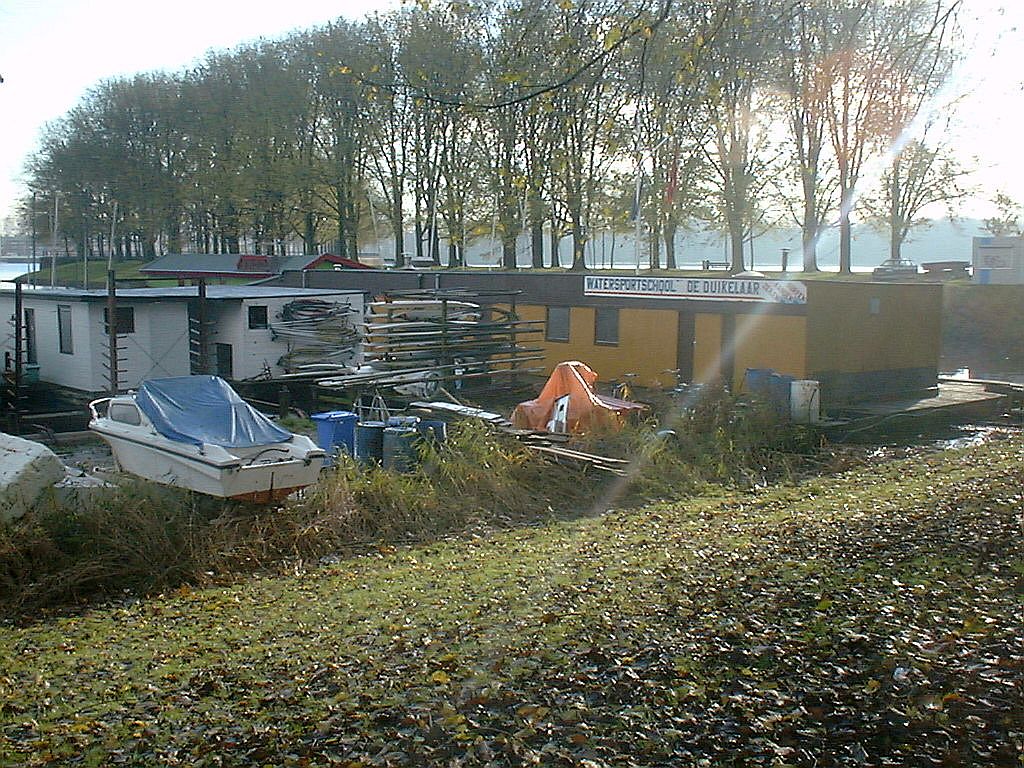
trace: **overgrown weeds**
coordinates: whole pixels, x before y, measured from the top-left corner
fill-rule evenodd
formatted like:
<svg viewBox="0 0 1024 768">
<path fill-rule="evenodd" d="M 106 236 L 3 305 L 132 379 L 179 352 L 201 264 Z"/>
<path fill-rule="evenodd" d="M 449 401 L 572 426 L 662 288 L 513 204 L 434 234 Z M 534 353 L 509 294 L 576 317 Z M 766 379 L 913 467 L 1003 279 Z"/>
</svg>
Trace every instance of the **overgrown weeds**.
<svg viewBox="0 0 1024 768">
<path fill-rule="evenodd" d="M 543 459 L 512 438 L 494 434 L 477 422 L 455 425 L 446 444 L 422 443 L 416 470 L 405 474 L 359 465 L 345 457 L 303 496 L 276 508 L 251 508 L 142 482 L 129 482 L 109 491 L 96 491 L 74 509 L 56 503 L 0 531 L 0 611 L 23 613 L 54 604 L 65 604 L 122 589 L 150 592 L 185 583 L 206 583 L 242 572 L 314 562 L 327 555 L 373 546 L 431 539 L 472 528 L 505 527 L 594 507 L 594 498 L 630 503 L 687 496 L 713 483 L 744 487 L 789 477 L 801 453 L 810 450 L 809 436 L 798 428 L 781 424 L 767 405 L 740 402 L 723 391 L 711 391 L 690 410 L 632 426 L 618 433 L 586 436 L 577 442 L 585 450 L 632 460 L 627 481 Z"/>
<path fill-rule="evenodd" d="M 735 396 L 723 389 L 710 387 L 688 407 L 664 405 L 651 417 L 620 432 L 588 436 L 583 442 L 590 451 L 634 459 L 636 464 L 626 491 L 628 499 L 637 503 L 654 499 L 677 498 L 695 493 L 710 485 L 744 488 L 791 480 L 807 456 L 816 450 L 814 434 L 806 428 L 783 420 L 771 403 L 761 400 Z"/>
</svg>

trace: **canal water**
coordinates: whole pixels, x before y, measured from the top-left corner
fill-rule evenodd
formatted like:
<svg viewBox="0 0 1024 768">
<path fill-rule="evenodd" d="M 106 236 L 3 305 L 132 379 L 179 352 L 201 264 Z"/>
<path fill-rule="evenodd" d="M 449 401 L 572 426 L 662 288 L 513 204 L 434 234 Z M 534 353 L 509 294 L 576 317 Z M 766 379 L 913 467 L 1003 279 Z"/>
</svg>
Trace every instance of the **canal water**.
<svg viewBox="0 0 1024 768">
<path fill-rule="evenodd" d="M 30 271 L 31 265 L 27 263 L 11 262 L 0 261 L 0 283 L 5 287 L 14 279 Z"/>
</svg>

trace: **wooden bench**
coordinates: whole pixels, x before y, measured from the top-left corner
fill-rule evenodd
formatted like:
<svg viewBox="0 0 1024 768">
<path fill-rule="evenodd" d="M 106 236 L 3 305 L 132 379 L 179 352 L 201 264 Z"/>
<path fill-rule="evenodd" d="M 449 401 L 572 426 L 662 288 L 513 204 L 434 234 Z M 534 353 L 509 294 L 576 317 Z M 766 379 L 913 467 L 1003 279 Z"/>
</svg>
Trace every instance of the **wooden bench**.
<svg viewBox="0 0 1024 768">
<path fill-rule="evenodd" d="M 726 261 L 720 261 L 702 260 L 702 266 L 703 270 L 708 271 L 712 269 L 728 269 L 731 267 L 731 263 Z"/>
</svg>

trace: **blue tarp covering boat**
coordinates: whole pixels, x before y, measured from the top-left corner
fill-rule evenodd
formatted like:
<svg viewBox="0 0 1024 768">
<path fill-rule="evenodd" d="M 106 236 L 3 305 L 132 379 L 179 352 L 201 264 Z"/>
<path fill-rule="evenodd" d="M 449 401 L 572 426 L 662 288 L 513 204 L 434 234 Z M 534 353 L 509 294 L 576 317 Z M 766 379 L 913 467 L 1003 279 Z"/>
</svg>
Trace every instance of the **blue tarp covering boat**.
<svg viewBox="0 0 1024 768">
<path fill-rule="evenodd" d="M 203 375 L 146 380 L 135 395 L 135 401 L 161 435 L 171 440 L 198 445 L 206 443 L 229 448 L 243 448 L 287 442 L 292 438 L 292 433 L 280 428 L 250 406 L 221 378 Z"/>
</svg>

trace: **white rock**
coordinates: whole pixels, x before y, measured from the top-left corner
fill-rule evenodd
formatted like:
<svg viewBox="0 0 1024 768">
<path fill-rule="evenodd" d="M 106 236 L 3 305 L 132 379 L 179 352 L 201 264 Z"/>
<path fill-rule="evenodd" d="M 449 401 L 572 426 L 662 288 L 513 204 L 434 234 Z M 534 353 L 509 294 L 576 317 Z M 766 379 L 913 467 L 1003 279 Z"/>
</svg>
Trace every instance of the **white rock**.
<svg viewBox="0 0 1024 768">
<path fill-rule="evenodd" d="M 65 478 L 65 469 L 60 459 L 48 448 L 41 444 L 0 432 L 0 523 L 5 523 L 20 517 L 33 507 L 41 494 Z"/>
</svg>

